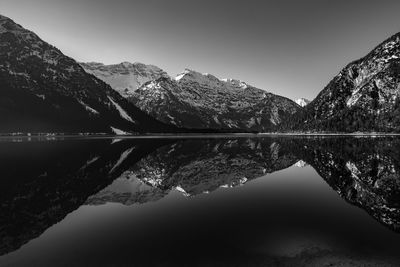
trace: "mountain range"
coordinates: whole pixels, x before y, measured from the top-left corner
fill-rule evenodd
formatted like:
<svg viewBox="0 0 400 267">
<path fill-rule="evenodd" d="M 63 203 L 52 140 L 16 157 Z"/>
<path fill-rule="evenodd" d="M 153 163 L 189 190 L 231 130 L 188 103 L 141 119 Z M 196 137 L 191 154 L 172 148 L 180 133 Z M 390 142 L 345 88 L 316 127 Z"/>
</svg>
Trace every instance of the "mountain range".
<svg viewBox="0 0 400 267">
<path fill-rule="evenodd" d="M 80 63 L 87 72 L 108 83 L 136 106 L 154 118 L 167 124 L 173 125 L 184 128 L 199 129 L 213 129 L 227 131 L 275 131 L 278 125 L 299 110 L 299 106 L 292 101 L 288 99 L 251 86 L 239 80 L 231 79 L 220 79 L 210 74 L 204 74 L 187 69 L 174 78 L 169 77 L 165 72 L 155 66 L 138 63 L 123 63 L 114 65 L 104 65 L 100 63 Z M 137 70 L 140 65 L 140 71 Z"/>
<path fill-rule="evenodd" d="M 245 82 L 234 79 L 220 79 L 213 75 L 186 69 L 173 79 L 164 71 L 156 66 L 139 63 L 123 62 L 119 64 L 109 65 L 94 62 L 86 63 L 79 63 L 63 54 L 60 50 L 42 40 L 34 33 L 25 29 L 7 17 L 0 16 L 0 113 L 1 133 L 18 133 L 22 132 L 47 133 L 153 133 L 203 131 L 238 132 L 255 132 L 300 131 L 311 132 L 400 131 L 400 103 L 399 98 L 400 60 L 400 34 L 394 35 L 379 45 L 364 57 L 349 64 L 335 76 L 313 101 L 302 98 L 295 101 L 255 87 Z"/>
<path fill-rule="evenodd" d="M 4 133 L 25 132 L 90 133 L 133 132 L 166 132 L 173 131 L 175 127 L 161 123 L 146 114 L 124 98 L 107 84 L 94 76 L 89 74 L 73 59 L 64 55 L 61 51 L 42 40 L 34 33 L 25 29 L 7 17 L 0 16 L 0 132 Z"/>
<path fill-rule="evenodd" d="M 129 100 L 146 113 L 165 123 L 187 128 L 202 128 L 230 130 L 247 130 L 259 132 L 276 131 L 281 123 L 298 111 L 300 107 L 291 100 L 254 87 L 242 81 L 231 79 L 219 79 L 210 74 L 204 74 L 191 70 L 186 70 L 173 79 L 162 77 L 156 80 L 148 82 L 138 89 Z"/>
</svg>

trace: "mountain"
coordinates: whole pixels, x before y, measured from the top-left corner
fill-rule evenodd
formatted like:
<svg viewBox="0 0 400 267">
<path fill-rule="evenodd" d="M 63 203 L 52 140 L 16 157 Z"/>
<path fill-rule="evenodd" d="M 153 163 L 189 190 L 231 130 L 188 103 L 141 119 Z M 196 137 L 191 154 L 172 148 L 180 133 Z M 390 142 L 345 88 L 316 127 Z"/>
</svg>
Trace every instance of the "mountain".
<svg viewBox="0 0 400 267">
<path fill-rule="evenodd" d="M 276 131 L 282 123 L 301 108 L 295 103 L 288 99 L 254 87 L 238 80 L 230 79 L 219 79 L 212 75 L 202 73 L 187 69 L 174 79 L 163 77 L 147 82 L 137 89 L 129 100 L 143 111 L 160 121 L 180 127 L 199 129 L 203 128 L 230 131 Z"/>
<path fill-rule="evenodd" d="M 295 100 L 296 103 L 302 107 L 304 107 L 310 103 L 311 101 L 307 99 L 303 98 L 298 98 L 300 99 Z"/>
<path fill-rule="evenodd" d="M 146 82 L 163 77 L 168 77 L 168 74 L 161 69 L 155 66 L 151 65 L 147 65 L 140 63 L 135 63 L 123 62 L 119 64 L 109 65 L 105 65 L 101 63 L 92 62 L 88 63 L 79 63 L 85 70 L 87 72 L 94 75 L 98 78 L 105 82 L 118 92 L 124 97 L 132 96 L 133 92 Z"/>
<path fill-rule="evenodd" d="M 42 40 L 34 33 L 25 29 L 10 19 L 0 15 L 0 123 L 1 127 L 0 132 L 6 133 L 17 132 L 61 132 L 66 133 L 126 131 L 131 132 L 152 132 L 173 131 L 173 127 L 167 126 L 153 119 L 141 111 L 117 93 L 108 85 L 94 76 L 89 74 L 73 59 L 64 55 L 61 51 Z"/>
<path fill-rule="evenodd" d="M 364 131 L 400 131 L 400 33 L 397 33 L 380 44 L 364 57 L 358 60 L 352 62 L 339 72 L 311 103 L 304 108 L 304 110 L 291 119 L 296 122 L 292 123 L 294 129 L 317 131 L 341 131 L 345 132 Z"/>
</svg>

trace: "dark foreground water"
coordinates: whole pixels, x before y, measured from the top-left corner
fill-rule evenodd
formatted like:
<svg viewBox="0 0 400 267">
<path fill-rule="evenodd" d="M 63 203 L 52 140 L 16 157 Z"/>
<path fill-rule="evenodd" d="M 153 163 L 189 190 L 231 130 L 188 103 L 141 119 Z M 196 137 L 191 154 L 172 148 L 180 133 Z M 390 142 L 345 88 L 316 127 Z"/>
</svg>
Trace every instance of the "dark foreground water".
<svg viewBox="0 0 400 267">
<path fill-rule="evenodd" d="M 230 137 L 202 139 L 68 139 L 62 140 L 0 139 L 0 266 L 220 266 L 400 266 L 400 138 L 394 137 L 266 137 L 260 138 Z"/>
</svg>

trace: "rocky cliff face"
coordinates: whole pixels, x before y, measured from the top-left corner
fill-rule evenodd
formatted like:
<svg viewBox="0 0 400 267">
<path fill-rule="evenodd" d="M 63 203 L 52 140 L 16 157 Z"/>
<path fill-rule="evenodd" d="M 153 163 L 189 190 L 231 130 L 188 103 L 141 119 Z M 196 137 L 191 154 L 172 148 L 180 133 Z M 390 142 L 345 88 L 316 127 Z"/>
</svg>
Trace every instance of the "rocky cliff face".
<svg viewBox="0 0 400 267">
<path fill-rule="evenodd" d="M 337 75 L 331 81 L 309 105 L 299 114 L 293 118 L 298 129 L 321 131 L 321 130 L 334 131 L 344 131 L 348 132 L 359 131 L 400 131 L 400 99 L 399 101 L 400 89 L 399 85 L 400 79 L 400 34 L 396 34 L 391 37 L 379 45 L 364 57 L 349 64 Z"/>
<path fill-rule="evenodd" d="M 264 132 L 277 130 L 283 122 L 301 108 L 289 99 L 259 89 L 238 80 L 228 79 L 219 79 L 209 74 L 203 74 L 190 70 L 186 70 L 174 79 L 163 77 L 145 84 L 136 90 L 130 101 L 148 114 L 165 123 L 187 128 L 214 129 L 230 131 L 255 131 Z"/>
<path fill-rule="evenodd" d="M 119 93 L 124 97 L 128 97 L 132 96 L 133 92 L 146 82 L 157 79 L 161 77 L 168 77 L 167 73 L 161 69 L 155 66 L 151 65 L 147 65 L 140 63 L 135 63 L 123 62 L 119 64 L 107 65 L 100 63 L 92 62 L 87 63 L 79 63 L 84 68 L 86 72 L 92 74 L 103 81 L 108 84 Z"/>
<path fill-rule="evenodd" d="M 71 58 L 63 55 L 61 51 L 42 40 L 34 33 L 25 29 L 7 17 L 0 16 L 0 132 L 64 132 L 68 133 L 89 132 L 111 132 L 115 129 L 132 132 L 173 131 L 168 127 L 148 116 L 122 97 L 104 82 L 85 72 L 81 66 Z"/>
</svg>

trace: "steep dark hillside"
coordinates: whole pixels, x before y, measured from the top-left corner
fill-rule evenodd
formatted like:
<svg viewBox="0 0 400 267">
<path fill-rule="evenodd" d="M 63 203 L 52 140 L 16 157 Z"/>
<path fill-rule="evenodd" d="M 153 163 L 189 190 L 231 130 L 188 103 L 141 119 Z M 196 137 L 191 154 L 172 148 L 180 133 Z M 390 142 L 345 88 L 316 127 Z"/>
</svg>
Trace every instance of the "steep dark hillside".
<svg viewBox="0 0 400 267">
<path fill-rule="evenodd" d="M 130 103 L 108 85 L 94 76 L 86 73 L 82 67 L 71 58 L 64 55 L 61 51 L 40 39 L 35 33 L 25 29 L 8 18 L 0 15 L 0 132 L 4 133 L 17 132 L 64 132 L 68 133 L 89 132 L 117 132 L 121 130 L 129 132 L 160 132 L 173 131 L 174 127 L 164 125 L 144 113 Z"/>
<path fill-rule="evenodd" d="M 290 122 L 286 127 L 292 130 L 331 131 L 351 132 L 358 131 L 400 131 L 400 89 L 399 85 L 400 79 L 400 33 L 394 35 L 379 45 L 364 57 L 349 64 L 337 75 L 331 81 L 310 104 L 292 118 Z"/>
</svg>

